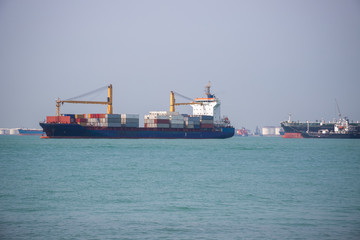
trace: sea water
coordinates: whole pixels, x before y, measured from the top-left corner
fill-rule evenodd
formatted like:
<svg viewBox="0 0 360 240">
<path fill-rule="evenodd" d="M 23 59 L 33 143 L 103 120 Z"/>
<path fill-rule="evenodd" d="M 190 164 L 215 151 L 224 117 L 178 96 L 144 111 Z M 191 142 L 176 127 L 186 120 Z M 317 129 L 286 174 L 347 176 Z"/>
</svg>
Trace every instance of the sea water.
<svg viewBox="0 0 360 240">
<path fill-rule="evenodd" d="M 37 136 L 0 136 L 0 239 L 360 239 L 360 139 L 286 139 L 274 137 L 235 137 L 223 140 L 204 140 L 82 139 L 41 139 Z"/>
</svg>

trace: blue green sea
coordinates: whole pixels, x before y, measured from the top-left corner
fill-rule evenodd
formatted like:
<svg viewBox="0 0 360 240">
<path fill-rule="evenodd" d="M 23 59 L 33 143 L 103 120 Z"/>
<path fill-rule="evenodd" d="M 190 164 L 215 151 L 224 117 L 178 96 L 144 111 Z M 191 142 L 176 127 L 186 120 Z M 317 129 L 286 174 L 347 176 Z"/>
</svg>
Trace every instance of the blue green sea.
<svg viewBox="0 0 360 240">
<path fill-rule="evenodd" d="M 360 239 L 360 139 L 286 139 L 274 137 L 235 137 L 223 140 L 161 140 L 56 139 L 41 139 L 37 136 L 0 136 L 0 239 Z"/>
</svg>

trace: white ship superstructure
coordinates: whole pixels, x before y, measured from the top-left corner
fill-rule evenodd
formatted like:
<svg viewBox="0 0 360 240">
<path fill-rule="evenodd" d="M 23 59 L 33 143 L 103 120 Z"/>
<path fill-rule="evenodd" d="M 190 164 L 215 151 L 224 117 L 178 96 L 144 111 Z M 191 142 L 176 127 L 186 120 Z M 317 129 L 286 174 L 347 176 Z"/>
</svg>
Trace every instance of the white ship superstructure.
<svg viewBox="0 0 360 240">
<path fill-rule="evenodd" d="M 219 99 L 213 94 L 211 94 L 210 89 L 211 86 L 209 81 L 209 83 L 205 88 L 205 93 L 207 97 L 205 98 L 195 98 L 195 103 L 203 103 L 201 104 L 195 104 L 191 105 L 193 109 L 193 115 L 199 116 L 204 115 L 213 116 L 214 118 L 214 122 L 216 123 L 220 123 L 221 121 L 221 117 L 220 106 L 221 104 Z"/>
</svg>

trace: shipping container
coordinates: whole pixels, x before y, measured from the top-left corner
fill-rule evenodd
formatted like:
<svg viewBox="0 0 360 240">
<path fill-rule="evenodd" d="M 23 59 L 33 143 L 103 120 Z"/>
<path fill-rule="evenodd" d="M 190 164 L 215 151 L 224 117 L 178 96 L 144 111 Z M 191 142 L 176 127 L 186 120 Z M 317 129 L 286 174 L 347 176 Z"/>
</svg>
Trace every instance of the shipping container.
<svg viewBox="0 0 360 240">
<path fill-rule="evenodd" d="M 179 115 L 179 113 L 177 112 L 161 111 L 150 111 L 149 114 L 152 115 L 159 115 L 157 116 L 161 115 L 165 116 L 174 115 Z"/>
<path fill-rule="evenodd" d="M 122 127 L 133 127 L 138 128 L 139 127 L 139 123 L 127 123 L 125 124 L 121 124 Z"/>
<path fill-rule="evenodd" d="M 202 124 L 201 123 L 200 128 L 214 128 L 214 124 Z"/>
<path fill-rule="evenodd" d="M 121 114 L 107 114 L 106 113 L 105 118 L 110 119 L 121 119 Z"/>
<path fill-rule="evenodd" d="M 212 124 L 215 122 L 212 120 L 201 120 L 201 124 Z"/>
<path fill-rule="evenodd" d="M 133 123 L 139 123 L 139 119 L 133 118 L 121 118 L 121 122 L 122 124 Z"/>
<path fill-rule="evenodd" d="M 75 114 L 75 118 L 86 118 L 86 115 L 85 117 L 86 114 Z"/>
<path fill-rule="evenodd" d="M 200 120 L 213 120 L 214 119 L 213 116 L 203 115 L 198 116 L 200 117 Z"/>
<path fill-rule="evenodd" d="M 99 123 L 98 125 L 102 127 L 122 127 L 121 124 L 122 123 Z"/>
<path fill-rule="evenodd" d="M 121 114 L 121 118 L 134 118 L 139 119 L 139 114 Z"/>
<path fill-rule="evenodd" d="M 169 128 L 170 126 L 170 124 L 156 124 L 144 123 L 144 127 L 147 128 Z"/>
<path fill-rule="evenodd" d="M 71 122 L 71 117 L 69 116 L 47 116 L 47 123 L 57 123 L 70 124 Z"/>
<path fill-rule="evenodd" d="M 170 124 L 170 127 L 173 128 L 184 128 L 184 124 Z"/>
<path fill-rule="evenodd" d="M 170 118 L 170 120 L 180 120 L 184 121 L 184 117 L 181 115 L 171 115 Z"/>
<path fill-rule="evenodd" d="M 76 122 L 79 123 L 87 123 L 88 121 L 88 119 L 84 118 L 76 118 Z"/>
<path fill-rule="evenodd" d="M 170 124 L 170 120 L 168 119 L 154 119 L 154 121 L 153 119 L 154 123 L 161 124 Z"/>
</svg>

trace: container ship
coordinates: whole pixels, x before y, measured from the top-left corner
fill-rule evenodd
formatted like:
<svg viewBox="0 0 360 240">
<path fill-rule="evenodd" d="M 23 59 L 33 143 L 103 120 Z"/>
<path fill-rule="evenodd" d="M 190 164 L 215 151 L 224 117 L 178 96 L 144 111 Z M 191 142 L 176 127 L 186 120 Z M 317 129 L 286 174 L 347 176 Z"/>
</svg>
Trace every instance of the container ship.
<svg viewBox="0 0 360 240">
<path fill-rule="evenodd" d="M 170 96 L 170 111 L 152 111 L 148 114 L 144 116 L 144 127 L 139 127 L 139 114 L 113 114 L 112 97 L 112 85 L 107 86 L 108 90 L 108 96 L 107 101 L 102 102 L 88 101 L 79 101 L 71 99 L 67 100 L 62 100 L 58 99 L 56 102 L 56 116 L 47 116 L 46 122 L 39 122 L 46 135 L 41 138 L 133 138 L 174 139 L 178 138 L 189 139 L 223 139 L 232 137 L 235 131 L 227 117 L 220 118 L 220 100 L 214 96 L 210 91 L 210 83 L 205 87 L 206 98 L 197 98 L 187 103 L 175 103 L 175 94 L 182 96 L 181 94 L 171 91 Z M 107 114 L 60 114 L 60 106 L 65 103 L 96 104 L 107 105 Z M 190 105 L 193 109 L 192 115 L 182 114 L 175 111 L 175 107 L 181 105 Z"/>
<path fill-rule="evenodd" d="M 344 118 L 341 117 L 341 114 L 339 114 L 339 120 L 336 122 L 329 122 L 327 123 L 323 121 L 319 122 L 297 122 L 291 121 L 291 113 L 288 121 L 281 122 L 281 126 L 284 130 L 283 138 L 360 138 L 360 123 L 351 123 L 346 117 Z"/>
</svg>

